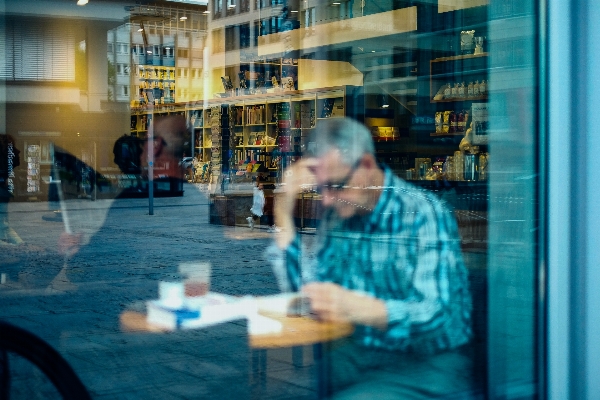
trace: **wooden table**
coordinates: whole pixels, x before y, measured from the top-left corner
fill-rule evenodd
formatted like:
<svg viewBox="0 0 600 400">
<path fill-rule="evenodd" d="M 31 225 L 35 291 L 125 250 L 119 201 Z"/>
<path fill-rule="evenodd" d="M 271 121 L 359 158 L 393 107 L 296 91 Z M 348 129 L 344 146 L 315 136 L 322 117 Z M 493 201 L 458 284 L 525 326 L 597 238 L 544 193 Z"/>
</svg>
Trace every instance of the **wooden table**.
<svg viewBox="0 0 600 400">
<path fill-rule="evenodd" d="M 278 348 L 291 348 L 294 366 L 302 363 L 298 361 L 302 354 L 302 346 L 313 345 L 314 358 L 320 360 L 323 355 L 322 344 L 331 341 L 349 336 L 353 333 L 354 327 L 351 323 L 331 322 L 322 322 L 306 317 L 292 317 L 263 313 L 263 315 L 281 322 L 283 326 L 281 332 L 276 333 L 258 334 L 249 335 L 249 345 L 252 350 L 252 367 L 255 383 L 259 383 L 262 389 L 266 386 L 267 358 L 267 350 Z M 147 323 L 145 314 L 134 311 L 124 311 L 120 317 L 121 329 L 125 331 L 138 332 L 168 332 L 172 330 Z M 318 362 L 317 377 L 319 398 L 324 398 L 326 394 L 327 369 L 323 362 Z"/>
<path fill-rule="evenodd" d="M 319 321 L 306 317 L 289 317 L 264 313 L 263 315 L 281 322 L 283 326 L 281 332 L 265 334 L 254 334 L 249 336 L 249 343 L 251 348 L 260 349 L 264 349 L 310 345 L 332 341 L 341 338 L 349 336 L 353 333 L 354 329 L 353 325 L 349 323 L 333 322 L 325 322 Z"/>
<path fill-rule="evenodd" d="M 265 388 L 267 369 L 267 349 L 288 347 L 292 349 L 292 361 L 295 367 L 302 364 L 303 350 L 301 346 L 313 345 L 313 357 L 317 361 L 317 390 L 319 399 L 325 398 L 327 394 L 326 386 L 328 369 L 323 358 L 322 344 L 349 336 L 354 332 L 354 327 L 351 323 L 317 321 L 307 317 L 289 317 L 263 313 L 263 315 L 281 322 L 283 326 L 281 332 L 277 333 L 254 335 L 249 336 L 250 346 L 253 350 L 253 369 L 257 374 L 261 387 Z"/>
<path fill-rule="evenodd" d="M 282 323 L 283 327 L 281 332 L 275 333 L 249 335 L 249 344 L 252 349 L 266 349 L 310 345 L 332 341 L 341 338 L 349 336 L 353 333 L 354 329 L 353 325 L 349 323 L 329 322 L 322 322 L 306 317 L 290 317 L 271 314 L 262 314 Z M 146 322 L 146 314 L 134 311 L 125 311 L 120 316 L 120 322 L 122 331 L 154 332 L 158 333 L 172 331 L 169 329 Z"/>
</svg>

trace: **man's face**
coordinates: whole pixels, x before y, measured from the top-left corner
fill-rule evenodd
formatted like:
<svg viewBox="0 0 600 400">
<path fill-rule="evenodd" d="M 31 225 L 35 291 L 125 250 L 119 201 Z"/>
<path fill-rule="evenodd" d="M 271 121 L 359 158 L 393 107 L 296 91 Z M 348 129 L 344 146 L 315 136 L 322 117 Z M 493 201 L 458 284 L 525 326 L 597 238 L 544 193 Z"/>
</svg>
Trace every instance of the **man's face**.
<svg viewBox="0 0 600 400">
<path fill-rule="evenodd" d="M 180 142 L 182 141 L 180 132 L 185 131 L 185 119 L 180 116 L 170 116 L 166 117 L 157 117 L 154 122 L 154 132 L 152 144 L 148 139 L 144 144 L 141 158 L 142 166 L 148 166 L 148 154 L 154 154 L 155 175 L 165 175 L 170 177 L 179 178 L 183 177 L 183 170 L 179 167 L 180 155 Z"/>
<path fill-rule="evenodd" d="M 311 169 L 315 176 L 316 182 L 323 197 L 322 204 L 326 207 L 330 207 L 334 209 L 341 218 L 348 218 L 358 214 L 366 213 L 369 209 L 369 197 L 364 188 L 367 180 L 367 171 L 363 168 L 361 159 L 353 165 L 347 164 L 338 150 L 333 150 L 318 158 L 315 166 Z"/>
</svg>

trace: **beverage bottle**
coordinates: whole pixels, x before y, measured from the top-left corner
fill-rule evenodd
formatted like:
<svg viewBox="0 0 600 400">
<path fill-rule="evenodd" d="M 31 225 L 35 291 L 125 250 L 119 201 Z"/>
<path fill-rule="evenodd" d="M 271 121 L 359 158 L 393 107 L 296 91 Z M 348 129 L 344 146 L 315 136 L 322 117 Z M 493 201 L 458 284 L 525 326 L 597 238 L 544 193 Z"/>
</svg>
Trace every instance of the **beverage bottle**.
<svg viewBox="0 0 600 400">
<path fill-rule="evenodd" d="M 479 92 L 481 96 L 487 95 L 486 94 L 486 89 L 487 91 L 486 84 L 485 80 L 482 80 L 482 81 L 479 86 Z"/>
<path fill-rule="evenodd" d="M 465 118 L 465 114 L 464 110 L 458 113 L 457 130 L 459 132 L 465 132 L 466 123 Z"/>
<path fill-rule="evenodd" d="M 456 133 L 458 130 L 458 118 L 457 114 L 453 111 L 451 111 L 450 114 L 450 127 L 449 129 L 450 133 Z"/>
<path fill-rule="evenodd" d="M 451 98 L 451 87 L 450 83 L 448 83 L 444 90 L 444 98 L 447 99 Z"/>
<path fill-rule="evenodd" d="M 454 87 L 452 87 L 451 92 L 451 97 L 453 98 L 457 98 L 458 96 L 458 83 L 455 83 Z"/>
<path fill-rule="evenodd" d="M 459 86 L 458 89 L 458 97 L 462 99 L 466 97 L 465 94 L 465 85 L 463 81 Z"/>
</svg>

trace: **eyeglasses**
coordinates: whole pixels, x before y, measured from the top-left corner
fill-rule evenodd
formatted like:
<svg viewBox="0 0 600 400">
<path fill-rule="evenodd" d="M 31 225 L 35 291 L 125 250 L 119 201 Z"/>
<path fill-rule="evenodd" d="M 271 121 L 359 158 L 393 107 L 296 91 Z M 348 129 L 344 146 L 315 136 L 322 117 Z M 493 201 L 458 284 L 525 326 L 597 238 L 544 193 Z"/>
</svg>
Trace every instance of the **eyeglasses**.
<svg viewBox="0 0 600 400">
<path fill-rule="evenodd" d="M 362 157 L 353 164 L 350 170 L 347 175 L 337 182 L 326 182 L 323 184 L 317 185 L 317 192 L 322 194 L 325 189 L 331 192 L 340 191 L 344 190 L 344 189 L 348 188 L 348 183 L 352 178 L 354 174 L 362 162 Z"/>
</svg>

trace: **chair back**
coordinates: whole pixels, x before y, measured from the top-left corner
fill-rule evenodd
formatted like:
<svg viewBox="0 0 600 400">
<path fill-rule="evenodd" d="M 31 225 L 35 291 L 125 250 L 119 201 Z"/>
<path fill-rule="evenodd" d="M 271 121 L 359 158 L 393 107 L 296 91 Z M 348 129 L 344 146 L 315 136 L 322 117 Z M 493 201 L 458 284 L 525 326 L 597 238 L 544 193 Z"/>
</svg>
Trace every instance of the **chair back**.
<svg viewBox="0 0 600 400">
<path fill-rule="evenodd" d="M 49 379 L 65 400 L 87 400 L 91 398 L 87 390 L 68 362 L 53 348 L 43 340 L 29 331 L 6 322 L 0 320 L 0 400 L 8 399 L 10 391 L 10 372 L 7 354 L 14 353 L 26 359 L 39 368 Z"/>
</svg>

